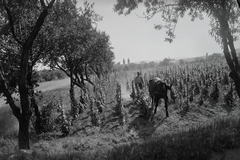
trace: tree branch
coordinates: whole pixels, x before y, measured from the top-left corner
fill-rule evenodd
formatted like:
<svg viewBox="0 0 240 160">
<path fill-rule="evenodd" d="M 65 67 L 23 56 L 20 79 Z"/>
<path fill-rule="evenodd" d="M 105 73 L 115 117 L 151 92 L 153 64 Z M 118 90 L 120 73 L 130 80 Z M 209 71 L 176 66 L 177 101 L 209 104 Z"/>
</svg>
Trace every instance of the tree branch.
<svg viewBox="0 0 240 160">
<path fill-rule="evenodd" d="M 45 4 L 44 0 L 40 0 L 41 6 L 45 9 L 46 8 L 46 4 Z"/>
<path fill-rule="evenodd" d="M 4 95 L 7 99 L 7 102 L 12 110 L 15 117 L 19 119 L 20 117 L 20 108 L 18 108 L 14 102 L 13 98 L 10 92 L 7 88 L 3 74 L 4 73 L 2 67 L 0 63 L 0 86 L 2 90 Z"/>
<path fill-rule="evenodd" d="M 17 42 L 18 43 L 21 45 L 23 45 L 23 44 L 17 37 L 15 33 L 14 25 L 11 13 L 10 9 L 7 7 L 5 0 L 3 0 L 3 5 L 7 13 L 10 26 L 12 35 L 13 35 L 13 37 Z"/>
<path fill-rule="evenodd" d="M 45 2 L 44 4 L 44 0 L 39 1 L 41 2 L 41 6 L 42 4 L 44 9 L 37 20 L 36 24 L 35 24 L 34 28 L 30 34 L 30 35 L 25 44 L 28 46 L 30 46 L 34 43 L 33 42 L 38 34 L 43 24 L 45 19 L 48 14 L 48 9 L 51 8 L 55 1 L 56 0 L 51 0 L 50 4 L 46 7 Z"/>
<path fill-rule="evenodd" d="M 62 67 L 56 62 L 53 62 L 58 66 L 54 68 L 58 69 L 62 70 L 69 78 L 70 76 L 70 74 Z M 59 68 L 57 68 L 57 67 L 58 67 Z"/>
</svg>

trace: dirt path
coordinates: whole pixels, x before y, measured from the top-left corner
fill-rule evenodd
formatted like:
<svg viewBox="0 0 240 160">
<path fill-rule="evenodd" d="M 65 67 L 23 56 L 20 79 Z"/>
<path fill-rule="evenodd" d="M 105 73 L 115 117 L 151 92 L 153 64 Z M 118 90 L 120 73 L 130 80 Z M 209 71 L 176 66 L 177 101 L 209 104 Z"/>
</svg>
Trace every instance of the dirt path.
<svg viewBox="0 0 240 160">
<path fill-rule="evenodd" d="M 131 100 L 130 95 L 130 91 L 127 91 L 126 85 L 122 83 L 121 85 L 121 89 L 123 101 L 126 101 L 124 102 Z"/>
</svg>

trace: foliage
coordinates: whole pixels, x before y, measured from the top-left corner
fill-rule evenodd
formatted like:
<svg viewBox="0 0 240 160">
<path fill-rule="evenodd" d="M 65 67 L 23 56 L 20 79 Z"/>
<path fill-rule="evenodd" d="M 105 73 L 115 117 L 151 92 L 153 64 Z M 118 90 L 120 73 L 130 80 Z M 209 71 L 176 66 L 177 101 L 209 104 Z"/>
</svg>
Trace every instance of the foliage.
<svg viewBox="0 0 240 160">
<path fill-rule="evenodd" d="M 134 88 L 135 85 L 133 80 L 132 79 L 131 84 L 132 91 L 130 95 L 130 96 L 134 102 L 136 101 L 136 97 L 137 97 L 135 90 L 135 86 Z"/>
<path fill-rule="evenodd" d="M 209 95 L 208 86 L 206 85 L 204 86 L 203 86 L 201 94 L 203 97 L 208 97 Z"/>
<path fill-rule="evenodd" d="M 116 93 L 116 102 L 117 102 L 116 106 L 114 110 L 115 110 L 115 115 L 119 117 L 119 121 L 120 125 L 124 125 L 126 120 L 126 118 L 124 114 L 124 109 L 121 90 L 121 86 L 118 82 L 117 84 Z"/>
<path fill-rule="evenodd" d="M 58 118 L 57 119 L 59 124 L 61 125 L 60 130 L 62 134 L 63 137 L 64 135 L 64 137 L 68 135 L 69 135 L 70 131 L 71 121 L 67 116 L 64 109 L 60 106 L 59 105 L 60 114 Z"/>
<path fill-rule="evenodd" d="M 144 92 L 141 92 L 139 96 L 139 98 L 138 98 L 136 103 L 138 108 L 139 108 L 139 117 L 141 117 L 146 120 L 148 121 L 152 120 L 153 116 L 153 108 L 148 106 L 150 106 L 150 100 L 146 95 Z"/>
<path fill-rule="evenodd" d="M 61 17 L 52 17 L 53 28 L 57 28 L 53 34 L 52 41 L 54 41 L 54 48 L 51 55 L 45 63 L 50 62 L 51 67 L 60 69 L 70 78 L 73 84 L 83 89 L 84 89 L 86 81 L 93 84 L 90 77 L 93 74 L 98 76 L 98 77 L 107 72 L 111 69 L 114 56 L 110 46 L 109 37 L 105 32 L 97 31 L 97 29 L 93 27 L 93 23 L 94 24 L 101 20 L 101 17 L 94 12 L 93 8 L 93 4 L 85 2 L 83 7 L 77 8 L 76 5 L 76 1 L 68 1 L 66 0 L 62 3 L 58 3 L 54 9 L 57 15 Z"/>
<path fill-rule="evenodd" d="M 224 55 L 222 55 L 218 53 L 213 53 L 213 54 L 208 56 L 206 60 L 209 61 L 216 61 L 224 59 Z"/>
<path fill-rule="evenodd" d="M 141 61 L 143 62 L 137 63 L 132 62 L 124 65 L 121 65 L 120 62 L 113 65 L 113 70 L 116 71 L 126 71 L 146 69 L 148 68 L 148 69 L 152 68 L 161 67 L 165 66 L 163 65 L 163 61 L 160 62 L 160 63 L 152 61 L 150 62 Z M 172 66 L 176 64 L 173 63 L 167 63 L 167 65 Z"/>
<path fill-rule="evenodd" d="M 18 137 L 19 141 L 19 149 L 30 149 L 29 140 L 29 124 L 31 115 L 30 110 L 30 101 L 29 96 L 33 95 L 33 90 L 34 84 L 33 77 L 33 68 L 36 63 L 40 58 L 44 47 L 40 47 L 43 43 L 35 43 L 38 39 L 41 34 L 41 29 L 47 16 L 55 1 L 55 0 L 48 1 L 47 4 L 44 0 L 26 1 L 8 1 L 2 0 L 0 3 L 0 10 L 1 26 L 3 29 L 0 34 L 1 45 L 1 49 L 0 54 L 3 58 L 6 54 L 6 58 L 0 60 L 0 85 L 1 91 L 6 98 L 6 101 L 12 109 L 14 116 L 18 119 L 19 123 L 19 133 Z M 20 101 L 20 107 L 16 106 L 16 104 L 12 95 L 13 90 L 19 93 Z M 9 71 L 8 68 L 13 68 Z"/>
<path fill-rule="evenodd" d="M 45 70 L 37 71 L 37 74 L 38 82 L 43 82 L 47 81 L 58 80 L 62 79 L 66 77 L 66 75 L 63 71 L 59 70 L 51 70 L 43 69 Z"/>
<path fill-rule="evenodd" d="M 167 66 L 169 65 L 170 59 L 171 58 L 164 58 L 162 62 L 160 62 L 160 65 Z"/>
<path fill-rule="evenodd" d="M 202 94 L 201 94 L 198 100 L 198 103 L 200 106 L 203 105 L 204 102 Z"/>
<path fill-rule="evenodd" d="M 224 95 L 224 100 L 226 104 L 232 107 L 233 107 L 234 100 L 233 95 L 233 90 L 234 92 L 232 82 L 231 85 L 230 89 L 227 93 L 227 94 Z"/>
<path fill-rule="evenodd" d="M 50 132 L 54 131 L 55 128 L 54 127 L 55 124 L 53 116 L 54 111 L 52 110 L 57 106 L 54 106 L 53 102 L 51 102 L 46 104 L 44 103 L 42 107 L 41 114 L 42 126 L 43 132 Z"/>
<path fill-rule="evenodd" d="M 170 96 L 174 103 L 175 103 L 176 98 L 177 100 L 177 95 L 175 87 L 173 86 L 170 91 Z"/>
<path fill-rule="evenodd" d="M 92 98 L 90 102 L 90 111 L 91 121 L 93 126 L 99 126 L 99 120 L 97 116 L 97 111 L 94 107 L 94 102 L 95 102 L 93 98 Z"/>
<path fill-rule="evenodd" d="M 221 97 L 225 96 L 223 91 L 229 88 L 229 84 L 225 83 L 224 80 L 226 76 L 229 71 L 229 69 L 226 64 L 222 60 L 218 61 L 208 61 L 198 62 L 194 61 L 177 66 L 160 67 L 156 69 L 156 68 L 151 70 L 147 69 L 143 72 L 145 79 L 147 80 L 153 77 L 158 77 L 163 80 L 163 81 L 173 85 L 172 89 L 170 92 L 169 98 L 171 98 L 170 102 L 174 102 L 174 103 L 178 102 L 184 104 L 187 100 L 187 94 L 189 99 L 192 103 L 196 102 L 200 105 L 203 105 L 207 101 L 208 101 L 210 96 L 214 97 L 217 102 L 220 96 Z M 137 100 L 137 92 L 133 84 L 130 96 L 135 103 Z M 145 83 L 145 88 L 148 88 L 147 83 Z M 234 100 L 237 98 L 235 97 L 232 99 Z M 215 86 L 217 82 L 217 87 Z"/>
<path fill-rule="evenodd" d="M 12 112 L 10 108 L 5 106 L 0 106 L 0 115 L 1 113 L 0 120 L 0 129 L 1 127 L 0 133 L 0 137 L 7 137 L 5 136 L 12 137 L 10 136 L 15 137 L 16 137 L 18 132 L 18 122 L 17 122 L 15 117 L 14 116 L 11 112 Z"/>
<path fill-rule="evenodd" d="M 212 89 L 210 95 L 210 96 L 213 100 L 217 101 L 219 97 L 219 93 L 218 82 L 217 81 L 213 84 Z"/>
</svg>

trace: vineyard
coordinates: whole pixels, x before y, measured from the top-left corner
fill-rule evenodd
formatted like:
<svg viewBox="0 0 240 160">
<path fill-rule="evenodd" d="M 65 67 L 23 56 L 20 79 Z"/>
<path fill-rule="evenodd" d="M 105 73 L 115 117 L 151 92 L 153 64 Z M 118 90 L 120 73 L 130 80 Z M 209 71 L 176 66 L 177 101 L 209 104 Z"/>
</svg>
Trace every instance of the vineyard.
<svg viewBox="0 0 240 160">
<path fill-rule="evenodd" d="M 72 159 L 76 158 L 83 159 L 145 159 L 151 155 L 151 159 L 161 158 L 162 159 L 210 159 L 213 153 L 220 153 L 225 150 L 239 147 L 240 134 L 239 127 L 239 99 L 234 88 L 234 85 L 228 75 L 229 71 L 227 64 L 221 61 L 216 61 L 208 63 L 203 62 L 156 68 L 141 71 L 144 81 L 144 88 L 141 92 L 134 86 L 133 81 L 137 71 L 121 71 L 113 73 L 100 79 L 95 77 L 93 80 L 95 86 L 89 85 L 86 93 L 76 87 L 74 90 L 75 94 L 76 103 L 72 105 L 68 86 L 61 85 L 56 89 L 40 91 L 37 100 L 43 119 L 42 124 L 42 133 L 37 135 L 34 126 L 34 117 L 33 115 L 31 126 L 31 141 L 33 153 L 29 155 L 23 155 L 36 159 Z M 169 94 L 169 118 L 165 118 L 165 109 L 161 103 L 153 119 L 149 119 L 146 114 L 151 108 L 151 104 L 148 91 L 148 84 L 149 78 L 158 77 L 168 84 L 172 84 L 172 89 Z M 10 155 L 14 156 L 14 149 L 17 144 L 15 134 L 7 134 L 0 132 L 4 138 L 0 140 L 0 159 L 7 159 Z M 5 121 L 9 126 L 17 126 L 9 123 L 17 123 L 13 121 L 9 122 Z M 1 118 L 4 112 L 3 107 L 1 109 Z M 4 119 L 0 118 L 0 126 Z"/>
</svg>

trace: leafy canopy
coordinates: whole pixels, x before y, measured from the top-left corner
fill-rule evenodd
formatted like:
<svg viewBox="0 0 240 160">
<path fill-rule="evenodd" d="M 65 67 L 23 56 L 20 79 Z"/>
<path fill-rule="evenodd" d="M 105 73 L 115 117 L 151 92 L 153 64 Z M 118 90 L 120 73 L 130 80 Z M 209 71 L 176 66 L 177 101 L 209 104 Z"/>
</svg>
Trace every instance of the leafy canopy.
<svg viewBox="0 0 240 160">
<path fill-rule="evenodd" d="M 85 2 L 83 7 L 77 8 L 75 3 L 77 2 L 73 1 L 66 0 L 61 3 L 57 3 L 54 8 L 54 12 L 56 16 L 53 15 L 50 20 L 54 29 L 51 39 L 52 42 L 54 42 L 54 47 L 46 62 L 51 64 L 51 67 L 60 69 L 65 72 L 68 76 L 74 80 L 74 84 L 79 86 L 83 89 L 85 81 L 92 83 L 89 76 L 93 74 L 99 76 L 111 68 L 112 63 L 114 56 L 113 52 L 111 50 L 111 46 L 110 42 L 109 37 L 105 32 L 101 32 L 97 30 L 93 25 L 102 19 L 93 9 L 94 5 L 89 3 Z"/>
</svg>

